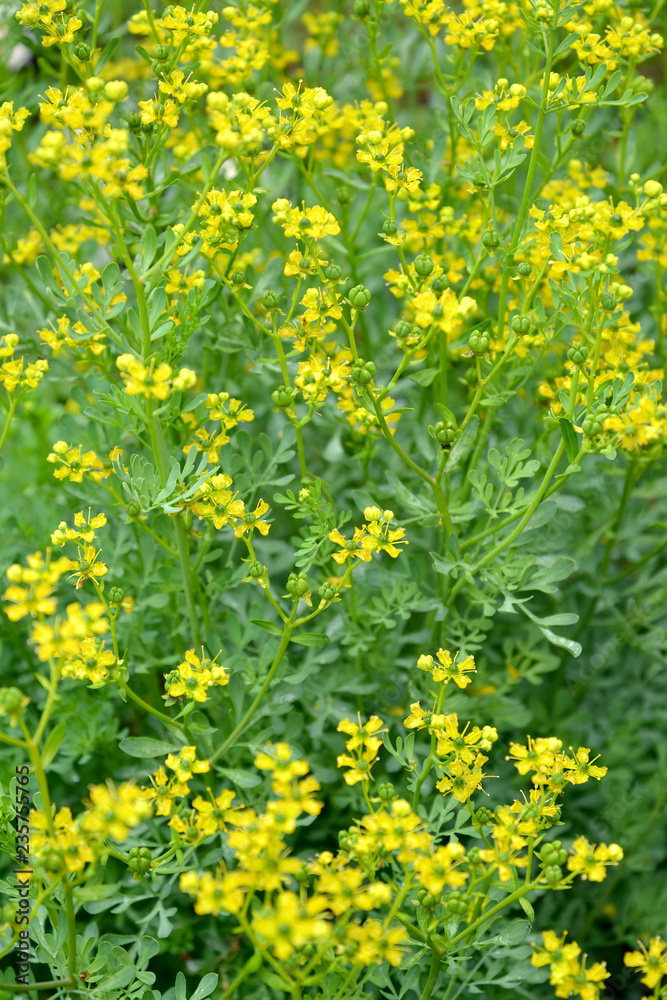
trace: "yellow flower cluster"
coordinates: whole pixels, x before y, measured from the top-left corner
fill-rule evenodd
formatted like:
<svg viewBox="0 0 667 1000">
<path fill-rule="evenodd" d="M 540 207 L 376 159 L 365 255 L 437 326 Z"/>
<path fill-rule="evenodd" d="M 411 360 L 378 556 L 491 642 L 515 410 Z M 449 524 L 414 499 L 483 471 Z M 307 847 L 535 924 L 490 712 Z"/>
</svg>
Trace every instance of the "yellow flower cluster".
<svg viewBox="0 0 667 1000">
<path fill-rule="evenodd" d="M 586 955 L 582 956 L 580 946 L 575 942 L 565 943 L 566 932 L 559 938 L 553 930 L 542 932 L 544 947 L 540 948 L 536 947 L 531 958 L 532 964 L 537 967 L 549 966 L 550 983 L 555 987 L 555 996 L 561 998 L 578 996 L 585 1000 L 597 1000 L 605 980 L 610 976 L 605 962 L 596 962 L 589 966 L 586 965 Z"/>
<path fill-rule="evenodd" d="M 109 838 L 121 843 L 126 840 L 132 830 L 152 814 L 152 810 L 140 788 L 132 782 L 126 782 L 116 787 L 110 781 L 105 785 L 89 785 L 90 798 L 84 802 L 86 809 L 74 819 L 68 807 L 60 808 L 53 818 L 42 812 L 33 810 L 31 814 L 31 852 L 38 866 L 50 873 L 67 872 L 78 872 L 104 855 L 106 843 Z"/>
<path fill-rule="evenodd" d="M 408 544 L 403 528 L 392 529 L 389 526 L 394 517 L 393 511 L 382 511 L 376 507 L 368 507 L 363 511 L 366 522 L 360 527 L 356 528 L 351 539 L 346 539 L 338 529 L 332 530 L 327 537 L 340 548 L 331 555 L 334 561 L 341 565 L 349 560 L 354 566 L 355 561 L 370 562 L 375 553 L 385 551 L 393 558 L 397 558 L 401 551 L 399 545 Z"/>
<path fill-rule="evenodd" d="M 201 703 L 206 702 L 208 689 L 213 686 L 225 686 L 229 681 L 229 676 L 226 669 L 208 658 L 202 653 L 201 659 L 193 649 L 185 652 L 185 660 L 178 665 L 175 670 L 165 676 L 165 685 L 167 704 L 172 704 L 174 699 L 185 698 Z"/>
<path fill-rule="evenodd" d="M 152 358 L 149 365 L 145 365 L 132 354 L 122 354 L 116 360 L 116 364 L 123 378 L 126 394 L 131 395 L 141 395 L 147 398 L 155 398 L 159 400 L 165 400 L 171 392 L 185 390 L 191 388 L 196 383 L 196 374 L 191 369 L 183 368 L 174 376 L 172 367 L 163 361 L 156 366 Z"/>
</svg>

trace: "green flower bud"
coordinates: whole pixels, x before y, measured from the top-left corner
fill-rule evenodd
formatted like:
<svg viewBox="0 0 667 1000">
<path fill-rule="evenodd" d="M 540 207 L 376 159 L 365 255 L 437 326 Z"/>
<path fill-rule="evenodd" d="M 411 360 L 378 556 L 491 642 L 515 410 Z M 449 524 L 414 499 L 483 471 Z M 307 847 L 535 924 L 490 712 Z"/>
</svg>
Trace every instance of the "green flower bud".
<svg viewBox="0 0 667 1000">
<path fill-rule="evenodd" d="M 139 129 L 143 134 L 148 135 L 153 134 L 156 130 L 154 123 L 150 122 L 146 123 L 141 123 Z"/>
<path fill-rule="evenodd" d="M 170 52 L 170 50 L 168 46 L 161 44 L 155 46 L 153 53 L 153 57 L 158 61 L 162 62 L 168 59 Z"/>
<path fill-rule="evenodd" d="M 603 309 L 611 312 L 616 308 L 617 302 L 616 295 L 612 292 L 604 292 L 600 297 L 600 303 Z"/>
<path fill-rule="evenodd" d="M 127 513 L 130 518 L 134 518 L 140 515 L 141 509 L 139 505 L 135 502 L 130 502 L 127 507 Z"/>
<path fill-rule="evenodd" d="M 532 271 L 532 267 L 530 263 L 526 262 L 520 262 L 517 268 L 518 274 L 522 277 L 529 277 Z"/>
<path fill-rule="evenodd" d="M 571 133 L 575 136 L 579 136 L 583 135 L 586 127 L 585 123 L 582 119 L 578 119 L 571 123 L 570 128 Z"/>
<path fill-rule="evenodd" d="M 91 51 L 90 46 L 85 43 L 81 42 L 74 47 L 73 53 L 79 61 L 87 61 L 90 57 Z"/>
<path fill-rule="evenodd" d="M 242 85 L 242 90 L 249 94 L 254 95 L 257 89 L 257 83 L 252 77 L 248 77 L 243 80 Z"/>
<path fill-rule="evenodd" d="M 327 582 L 322 585 L 318 588 L 318 594 L 320 595 L 321 599 L 327 602 L 331 601 L 336 595 L 336 589 L 334 585 Z"/>
<path fill-rule="evenodd" d="M 398 226 L 395 220 L 387 219 L 384 223 L 382 229 L 384 235 L 392 235 L 396 234 L 398 230 Z"/>
<path fill-rule="evenodd" d="M 397 322 L 394 331 L 397 338 L 404 338 L 409 336 L 412 332 L 412 326 L 408 320 L 402 319 Z"/>
<path fill-rule="evenodd" d="M 329 264 L 323 271 L 324 276 L 327 281 L 338 282 L 342 276 L 342 269 L 337 265 L 333 264 Z"/>
<path fill-rule="evenodd" d="M 521 335 L 526 334 L 530 331 L 531 327 L 530 319 L 526 316 L 516 316 L 512 321 L 512 328 L 514 332 Z"/>
<path fill-rule="evenodd" d="M 246 276 L 244 271 L 240 270 L 235 270 L 231 275 L 231 282 L 239 286 L 243 285 L 246 280 Z"/>
<path fill-rule="evenodd" d="M 468 347 L 474 354 L 481 355 L 485 354 L 488 350 L 490 345 L 490 337 L 488 333 L 475 330 L 470 335 L 468 343 Z"/>
<path fill-rule="evenodd" d="M 418 899 L 420 904 L 424 907 L 430 909 L 434 908 L 440 901 L 440 897 L 432 894 L 425 889 L 421 888 L 418 893 Z"/>
<path fill-rule="evenodd" d="M 291 595 L 299 598 L 309 592 L 309 585 L 307 577 L 305 574 L 299 574 L 291 573 L 288 579 L 286 586 L 287 592 Z"/>
<path fill-rule="evenodd" d="M 138 132 L 141 128 L 141 112 L 130 112 L 126 117 L 126 121 L 131 132 Z"/>
<path fill-rule="evenodd" d="M 582 365 L 586 360 L 588 356 L 588 349 L 585 344 L 578 344 L 570 348 L 567 353 L 567 359 L 577 365 Z"/>
<path fill-rule="evenodd" d="M 20 708 L 23 696 L 20 690 L 16 687 L 0 688 L 0 707 L 4 710 L 2 714 L 8 714 L 16 712 Z"/>
<path fill-rule="evenodd" d="M 438 295 L 445 290 L 448 286 L 446 279 L 443 276 L 439 276 L 432 279 L 430 286 L 432 291 Z"/>
<path fill-rule="evenodd" d="M 392 801 L 396 796 L 395 786 L 390 782 L 383 782 L 378 788 L 378 796 L 383 802 Z"/>
<path fill-rule="evenodd" d="M 339 203 L 344 206 L 350 203 L 352 199 L 352 194 L 349 188 L 345 186 L 341 186 L 336 189 L 336 197 Z"/>
<path fill-rule="evenodd" d="M 475 814 L 475 818 L 478 823 L 483 826 L 489 824 L 493 816 L 493 811 L 485 807 L 481 807 L 476 810 Z"/>
<path fill-rule="evenodd" d="M 304 863 L 301 869 L 294 873 L 295 880 L 301 885 L 307 884 L 310 879 L 310 873 L 306 864 Z"/>
<path fill-rule="evenodd" d="M 368 386 L 372 381 L 376 373 L 376 367 L 373 361 L 365 362 L 362 359 L 357 359 L 350 374 L 350 380 L 360 386 Z"/>
<path fill-rule="evenodd" d="M 355 0 L 353 8 L 354 15 L 358 18 L 367 18 L 370 13 L 370 4 L 369 0 Z"/>
<path fill-rule="evenodd" d="M 194 517 L 192 513 L 188 508 L 180 513 L 181 521 L 186 531 L 190 531 L 192 529 L 194 522 Z"/>
<path fill-rule="evenodd" d="M 544 876 L 549 884 L 557 884 L 562 878 L 562 871 L 560 867 L 556 865 L 549 865 L 544 868 Z"/>
<path fill-rule="evenodd" d="M 261 300 L 262 307 L 268 312 L 273 311 L 278 308 L 279 302 L 279 297 L 273 292 L 269 290 L 262 295 Z"/>
<path fill-rule="evenodd" d="M 363 311 L 369 303 L 371 298 L 371 294 L 369 290 L 362 285 L 357 285 L 352 288 L 348 294 L 348 300 L 353 307 L 359 311 Z"/>
<path fill-rule="evenodd" d="M 425 277 L 431 274 L 434 269 L 433 259 L 428 255 L 419 255 L 414 262 L 415 272 L 421 277 Z"/>
<path fill-rule="evenodd" d="M 484 247 L 491 249 L 498 247 L 500 240 L 499 235 L 496 230 L 491 229 L 483 233 L 481 240 Z"/>
<path fill-rule="evenodd" d="M 248 572 L 248 576 L 254 579 L 259 579 L 263 577 L 266 571 L 266 567 L 256 560 L 251 563 Z"/>
<path fill-rule="evenodd" d="M 271 394 L 271 398 L 275 406 L 281 409 L 285 409 L 292 405 L 293 397 L 291 392 L 286 386 L 280 386 Z"/>
<path fill-rule="evenodd" d="M 124 599 L 125 593 L 123 589 L 117 586 L 112 586 L 109 591 L 108 598 L 109 604 L 120 605 Z"/>
<path fill-rule="evenodd" d="M 452 913 L 461 915 L 467 911 L 469 904 L 461 892 L 456 891 L 450 893 L 444 902 L 445 907 Z"/>
</svg>

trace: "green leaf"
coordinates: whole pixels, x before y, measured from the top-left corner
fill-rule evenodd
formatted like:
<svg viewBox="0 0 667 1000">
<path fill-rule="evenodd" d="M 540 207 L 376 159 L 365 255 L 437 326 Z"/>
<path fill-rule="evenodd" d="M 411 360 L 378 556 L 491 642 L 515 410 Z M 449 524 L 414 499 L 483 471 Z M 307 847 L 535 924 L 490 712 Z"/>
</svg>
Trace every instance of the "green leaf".
<svg viewBox="0 0 667 1000">
<path fill-rule="evenodd" d="M 34 208 L 37 200 L 37 177 L 36 173 L 32 173 L 27 184 L 26 195 L 26 200 L 30 208 Z"/>
<path fill-rule="evenodd" d="M 477 433 L 479 421 L 475 415 L 470 421 L 453 447 L 444 470 L 447 472 L 453 471 L 468 454 L 472 449 Z"/>
<path fill-rule="evenodd" d="M 439 368 L 426 368 L 409 376 L 411 380 L 421 386 L 426 387 L 432 384 L 439 373 Z"/>
<path fill-rule="evenodd" d="M 186 980 L 183 973 L 179 972 L 176 977 L 174 988 L 174 992 L 176 1000 L 186 1000 Z"/>
<path fill-rule="evenodd" d="M 514 945 L 519 944 L 524 941 L 530 932 L 531 926 L 523 919 L 516 919 L 503 931 L 499 934 L 498 939 L 501 944 L 508 945 Z"/>
<path fill-rule="evenodd" d="M 210 973 L 205 975 L 192 995 L 190 1000 L 202 1000 L 210 995 L 218 985 L 218 975 L 215 973 Z"/>
<path fill-rule="evenodd" d="M 309 632 L 291 636 L 291 641 L 298 644 L 306 646 L 322 646 L 327 645 L 330 641 L 329 637 L 325 634 Z"/>
<path fill-rule="evenodd" d="M 574 464 L 579 451 L 579 445 L 577 436 L 572 424 L 567 418 L 561 417 L 559 421 L 561 433 L 565 446 L 567 456 L 569 464 Z"/>
<path fill-rule="evenodd" d="M 533 907 L 526 897 L 522 897 L 519 899 L 519 903 L 522 909 L 526 914 L 531 922 L 534 922 L 535 918 L 535 913 Z"/>
<path fill-rule="evenodd" d="M 282 636 L 282 630 L 274 623 L 268 620 L 256 619 L 250 619 L 251 623 L 257 626 L 273 636 Z"/>
<path fill-rule="evenodd" d="M 55 757 L 58 750 L 67 730 L 67 725 L 64 721 L 54 728 L 47 739 L 42 752 L 42 762 L 45 767 L 49 765 Z"/>
<path fill-rule="evenodd" d="M 256 773 L 243 770 L 221 768 L 220 773 L 227 777 L 229 781 L 241 788 L 251 788 L 261 784 L 261 777 Z"/>
<path fill-rule="evenodd" d="M 128 737 L 120 742 L 120 749 L 130 756 L 137 758 L 151 758 L 163 756 L 173 752 L 178 752 L 181 748 L 181 744 L 168 743 L 147 737 Z"/>
</svg>

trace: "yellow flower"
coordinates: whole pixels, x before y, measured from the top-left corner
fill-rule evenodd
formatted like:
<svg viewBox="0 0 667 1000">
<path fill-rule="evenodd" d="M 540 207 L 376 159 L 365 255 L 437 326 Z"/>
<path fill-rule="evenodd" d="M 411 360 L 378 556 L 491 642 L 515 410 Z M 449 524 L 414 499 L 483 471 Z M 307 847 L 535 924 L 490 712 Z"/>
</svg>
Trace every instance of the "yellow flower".
<svg viewBox="0 0 667 1000">
<path fill-rule="evenodd" d="M 417 665 L 420 669 L 430 672 L 436 682 L 443 682 L 447 684 L 451 679 L 461 690 L 471 683 L 471 678 L 465 674 L 476 671 L 475 662 L 472 656 L 465 657 L 462 661 L 456 662 L 457 652 L 453 660 L 450 653 L 441 648 L 437 653 L 438 664 L 431 655 L 423 655 L 419 657 Z"/>
<path fill-rule="evenodd" d="M 319 944 L 330 932 L 326 920 L 318 915 L 319 903 L 314 899 L 302 901 L 293 891 L 282 891 L 278 895 L 274 906 L 264 908 L 252 921 L 253 928 L 264 948 L 270 947 L 274 955 L 281 961 L 288 959 L 294 951 L 298 950 L 311 943 Z"/>
<path fill-rule="evenodd" d="M 433 895 L 437 895 L 441 893 L 445 885 L 455 890 L 464 885 L 468 874 L 457 869 L 457 865 L 465 858 L 465 849 L 461 843 L 454 842 L 448 845 L 441 845 L 432 853 L 415 859 L 413 865 L 419 882 Z"/>
<path fill-rule="evenodd" d="M 346 749 L 351 752 L 363 747 L 373 745 L 377 750 L 377 744 L 380 742 L 374 734 L 385 731 L 382 728 L 383 722 L 379 717 L 374 715 L 370 717 L 368 721 L 362 724 L 360 716 L 358 714 L 358 724 L 352 722 L 347 718 L 338 723 L 337 732 L 343 732 L 351 737 L 346 742 Z"/>
<path fill-rule="evenodd" d="M 600 844 L 595 847 L 583 836 L 579 836 L 572 844 L 572 853 L 568 859 L 567 864 L 568 870 L 579 874 L 583 880 L 590 880 L 596 882 L 602 882 L 606 876 L 606 867 L 610 865 L 617 865 L 623 857 L 623 849 L 618 845 L 613 843 L 609 845 Z"/>
<path fill-rule="evenodd" d="M 655 937 L 650 940 L 648 950 L 641 941 L 638 942 L 641 950 L 629 952 L 624 955 L 624 964 L 629 967 L 639 969 L 643 974 L 640 981 L 650 988 L 654 988 L 659 982 L 663 975 L 667 975 L 667 954 L 664 943 L 660 937 Z"/>
</svg>

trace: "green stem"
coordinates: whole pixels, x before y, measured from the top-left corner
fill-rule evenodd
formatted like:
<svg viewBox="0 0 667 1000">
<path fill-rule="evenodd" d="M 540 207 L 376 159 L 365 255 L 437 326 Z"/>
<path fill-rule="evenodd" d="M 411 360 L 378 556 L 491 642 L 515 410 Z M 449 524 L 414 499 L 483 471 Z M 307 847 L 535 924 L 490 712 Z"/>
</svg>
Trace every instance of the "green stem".
<svg viewBox="0 0 667 1000">
<path fill-rule="evenodd" d="M 532 882 L 524 885 L 509 895 L 495 906 L 485 912 L 449 942 L 449 946 L 452 947 L 464 939 L 472 932 L 507 907 L 538 887 L 538 879 Z"/>
<path fill-rule="evenodd" d="M 433 951 L 430 969 L 429 976 L 421 996 L 420 1000 L 428 1000 L 431 996 L 436 985 L 439 977 L 442 961 L 441 953 Z"/>
<path fill-rule="evenodd" d="M 244 731 L 264 697 L 277 672 L 289 644 L 294 624 L 294 617 L 296 613 L 296 604 L 290 617 L 284 624 L 283 630 L 277 652 L 265 680 L 247 712 L 232 732 L 210 758 L 211 764 L 218 760 Z"/>
</svg>

